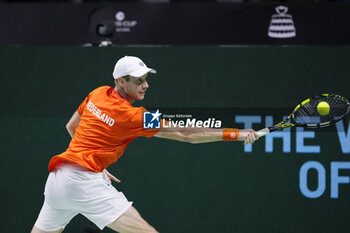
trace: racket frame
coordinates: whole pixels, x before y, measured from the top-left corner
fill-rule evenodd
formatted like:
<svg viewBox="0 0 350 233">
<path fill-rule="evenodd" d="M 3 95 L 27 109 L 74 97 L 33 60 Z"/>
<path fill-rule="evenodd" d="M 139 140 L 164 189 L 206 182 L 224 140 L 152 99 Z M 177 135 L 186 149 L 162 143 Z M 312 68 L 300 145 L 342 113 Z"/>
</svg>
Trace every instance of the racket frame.
<svg viewBox="0 0 350 233">
<path fill-rule="evenodd" d="M 322 95 L 317 95 L 311 98 L 309 98 L 303 101 L 295 107 L 292 113 L 286 118 L 282 121 L 270 127 L 265 128 L 258 131 L 257 132 L 258 136 L 261 137 L 266 135 L 274 131 L 297 126 L 297 127 L 312 128 L 317 128 L 326 127 L 330 125 L 331 123 L 335 123 L 341 120 L 342 119 L 349 113 L 350 109 L 350 104 L 348 100 L 344 97 L 339 95 L 333 94 L 320 94 Z M 315 124 L 304 124 L 297 121 L 294 116 L 298 109 L 308 103 L 313 99 L 321 98 L 323 97 L 334 97 L 338 98 L 346 103 L 348 107 L 346 112 L 341 116 L 337 119 L 333 121 L 324 122 Z M 292 123 L 287 123 L 290 119 Z"/>
</svg>

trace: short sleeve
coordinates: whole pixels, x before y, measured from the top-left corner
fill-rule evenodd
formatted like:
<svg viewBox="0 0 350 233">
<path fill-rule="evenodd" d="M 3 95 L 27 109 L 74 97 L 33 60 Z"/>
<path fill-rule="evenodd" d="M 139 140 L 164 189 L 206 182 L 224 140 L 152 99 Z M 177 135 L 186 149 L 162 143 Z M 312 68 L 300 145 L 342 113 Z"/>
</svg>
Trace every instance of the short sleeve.
<svg viewBox="0 0 350 233">
<path fill-rule="evenodd" d="M 77 112 L 81 115 L 82 115 L 84 110 L 86 106 L 89 101 L 90 97 L 92 93 L 90 93 L 80 105 L 77 110 Z"/>
</svg>

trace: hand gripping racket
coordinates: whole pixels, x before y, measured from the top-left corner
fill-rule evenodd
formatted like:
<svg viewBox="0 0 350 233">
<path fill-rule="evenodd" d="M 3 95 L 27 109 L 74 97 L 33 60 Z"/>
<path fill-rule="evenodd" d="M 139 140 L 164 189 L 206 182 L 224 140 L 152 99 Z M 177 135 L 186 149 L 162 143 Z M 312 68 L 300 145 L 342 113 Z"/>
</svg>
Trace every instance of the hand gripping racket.
<svg viewBox="0 0 350 233">
<path fill-rule="evenodd" d="M 260 137 L 264 136 L 276 130 L 282 130 L 282 129 L 296 126 L 297 127 L 316 128 L 321 127 L 325 127 L 342 119 L 349 113 L 350 109 L 350 105 L 349 101 L 345 98 L 339 95 L 331 94 L 322 94 L 305 100 L 295 107 L 292 113 L 285 119 L 276 125 L 259 130 L 257 133 Z M 323 107 L 324 109 L 320 109 Z"/>
</svg>

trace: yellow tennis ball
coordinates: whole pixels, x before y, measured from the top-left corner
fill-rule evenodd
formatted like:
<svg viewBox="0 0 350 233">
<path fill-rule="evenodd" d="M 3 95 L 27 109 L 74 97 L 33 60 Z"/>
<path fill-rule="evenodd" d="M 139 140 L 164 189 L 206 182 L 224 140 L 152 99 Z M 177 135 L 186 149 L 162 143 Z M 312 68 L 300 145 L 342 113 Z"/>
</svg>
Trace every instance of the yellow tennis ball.
<svg viewBox="0 0 350 233">
<path fill-rule="evenodd" d="M 321 101 L 317 106 L 317 110 L 320 115 L 324 116 L 328 114 L 329 114 L 330 108 L 329 104 L 327 102 L 323 101 Z"/>
</svg>

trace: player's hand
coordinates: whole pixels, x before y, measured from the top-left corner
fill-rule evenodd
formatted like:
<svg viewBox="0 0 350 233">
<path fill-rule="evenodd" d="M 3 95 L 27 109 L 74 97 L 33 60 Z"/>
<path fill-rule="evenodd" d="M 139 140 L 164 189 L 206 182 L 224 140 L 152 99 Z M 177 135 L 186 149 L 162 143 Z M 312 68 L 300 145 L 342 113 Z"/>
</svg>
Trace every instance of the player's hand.
<svg viewBox="0 0 350 233">
<path fill-rule="evenodd" d="M 114 181 L 118 183 L 121 183 L 121 181 L 113 175 L 106 170 L 108 169 L 104 169 L 103 171 L 104 173 L 109 179 Z"/>
<path fill-rule="evenodd" d="M 239 135 L 237 140 L 242 141 L 243 141 L 244 145 L 249 144 L 254 142 L 259 138 L 257 132 L 252 129 L 244 129 L 239 131 Z"/>
</svg>

